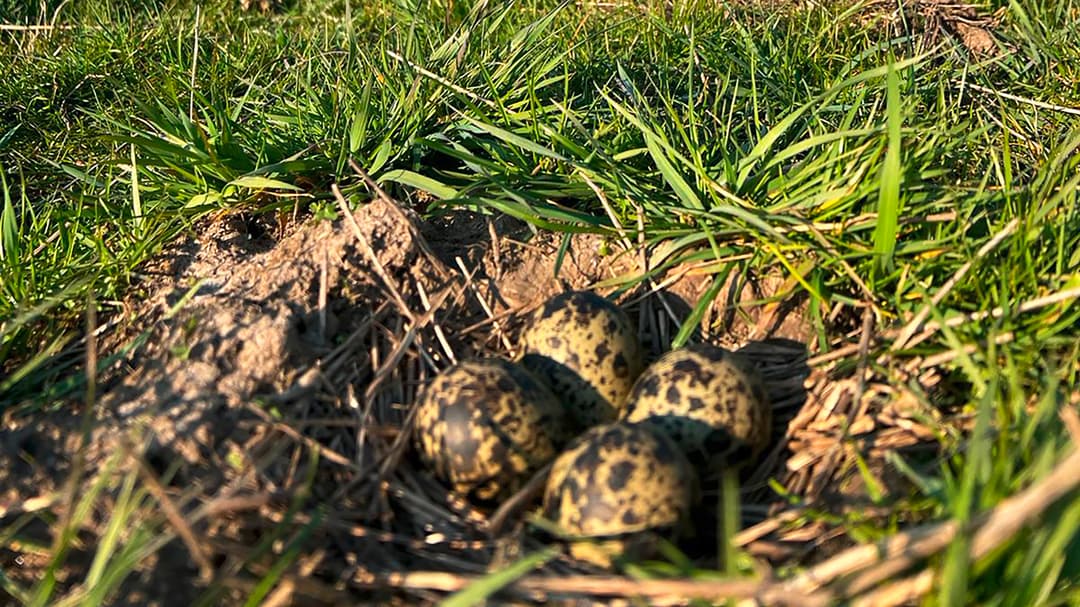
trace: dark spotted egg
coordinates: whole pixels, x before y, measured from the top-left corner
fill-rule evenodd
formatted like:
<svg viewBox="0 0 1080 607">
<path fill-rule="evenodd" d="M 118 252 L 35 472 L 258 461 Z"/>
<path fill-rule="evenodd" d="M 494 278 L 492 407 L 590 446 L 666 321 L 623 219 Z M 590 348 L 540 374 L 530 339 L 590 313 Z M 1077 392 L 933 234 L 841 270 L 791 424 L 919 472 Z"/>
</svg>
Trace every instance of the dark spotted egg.
<svg viewBox="0 0 1080 607">
<path fill-rule="evenodd" d="M 585 291 L 571 291 L 553 297 L 537 310 L 523 333 L 523 356 L 519 362 L 546 382 L 569 409 L 579 429 L 615 421 L 633 383 L 644 367 L 642 347 L 633 324 L 625 313 L 609 300 L 594 293 Z"/>
<path fill-rule="evenodd" d="M 459 492 L 481 500 L 499 499 L 518 489 L 531 472 L 552 460 L 570 437 L 564 408 L 546 386 L 528 371 L 504 359 L 492 358 L 462 362 L 444 371 L 424 389 L 418 401 L 414 429 L 414 437 L 422 460 L 437 477 Z"/>
<path fill-rule="evenodd" d="M 579 437 L 555 460 L 546 487 L 543 506 L 545 517 L 554 522 L 570 541 L 570 553 L 577 558 L 606 568 L 619 557 L 635 560 L 651 556 L 661 537 L 672 539 L 682 531 L 698 493 L 697 477 L 690 464 L 674 442 L 644 425 L 618 422 L 594 427 Z"/>
<path fill-rule="evenodd" d="M 771 409 L 760 377 L 744 359 L 726 349 L 705 345 L 695 345 L 666 353 L 643 372 L 633 387 L 623 414 L 625 421 L 648 423 L 675 440 L 695 465 L 704 466 L 703 470 L 713 473 L 723 466 L 735 467 L 751 461 L 766 448 L 771 434 Z"/>
</svg>

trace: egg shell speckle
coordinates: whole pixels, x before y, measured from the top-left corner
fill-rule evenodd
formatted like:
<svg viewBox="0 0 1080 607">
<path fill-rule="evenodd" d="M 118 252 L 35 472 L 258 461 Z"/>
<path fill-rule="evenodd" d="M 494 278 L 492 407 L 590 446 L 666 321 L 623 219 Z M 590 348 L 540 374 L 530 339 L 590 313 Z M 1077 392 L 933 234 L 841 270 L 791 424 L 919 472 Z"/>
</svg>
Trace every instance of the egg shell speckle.
<svg viewBox="0 0 1080 607">
<path fill-rule="evenodd" d="M 525 351 L 521 363 L 544 380 L 568 408 L 580 428 L 586 428 L 615 420 L 635 380 L 644 368 L 643 349 L 634 326 L 625 312 L 607 299 L 589 291 L 570 291 L 551 298 L 533 316 L 522 337 Z"/>
<path fill-rule="evenodd" d="M 666 353 L 642 373 L 633 387 L 623 414 L 625 421 L 649 423 L 675 440 L 695 464 L 704 465 L 712 472 L 719 466 L 736 466 L 755 458 L 767 446 L 771 435 L 772 415 L 762 380 L 752 366 L 739 356 L 722 348 L 706 345 L 694 345 Z"/>
<path fill-rule="evenodd" d="M 611 549 L 633 549 L 637 556 L 646 556 L 654 543 L 648 538 L 657 535 L 673 536 L 685 522 L 698 493 L 697 478 L 690 464 L 673 441 L 643 425 L 618 422 L 593 428 L 576 439 L 554 462 L 544 496 L 544 514 L 569 535 L 601 539 L 600 543 L 576 542 L 571 545 L 571 553 L 580 558 L 605 567 L 611 563 L 607 555 Z M 646 536 L 632 537 L 646 532 Z"/>
<path fill-rule="evenodd" d="M 519 488 L 531 471 L 550 461 L 570 436 L 563 407 L 545 385 L 525 369 L 506 360 L 496 358 L 462 362 L 444 371 L 424 390 L 418 401 L 413 435 L 421 458 L 437 477 L 448 483 L 458 491 L 485 501 L 502 497 Z"/>
</svg>

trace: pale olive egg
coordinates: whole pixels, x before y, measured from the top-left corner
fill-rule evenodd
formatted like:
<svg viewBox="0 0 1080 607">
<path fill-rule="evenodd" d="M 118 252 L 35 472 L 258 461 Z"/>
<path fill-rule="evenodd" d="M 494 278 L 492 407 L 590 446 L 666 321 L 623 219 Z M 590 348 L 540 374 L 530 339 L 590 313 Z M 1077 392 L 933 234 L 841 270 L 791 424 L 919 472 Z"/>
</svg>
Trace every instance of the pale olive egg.
<svg viewBox="0 0 1080 607">
<path fill-rule="evenodd" d="M 414 436 L 421 458 L 436 476 L 460 492 L 482 500 L 498 499 L 519 488 L 531 472 L 552 460 L 570 437 L 564 408 L 546 386 L 528 371 L 504 359 L 492 358 L 462 362 L 442 372 L 423 391 L 418 401 L 414 429 Z"/>
<path fill-rule="evenodd" d="M 522 336 L 524 353 L 520 363 L 545 381 L 568 408 L 574 421 L 582 429 L 615 420 L 635 380 L 644 367 L 643 349 L 634 326 L 627 315 L 616 305 L 595 293 L 584 291 L 571 291 L 556 296 L 547 301 L 533 316 Z"/>
<path fill-rule="evenodd" d="M 721 348 L 705 345 L 695 345 L 668 352 L 647 368 L 637 380 L 628 399 L 622 419 L 631 422 L 648 423 L 675 440 L 695 465 L 705 466 L 704 471 L 711 474 L 723 467 L 737 467 L 752 461 L 767 447 L 771 434 L 771 410 L 762 381 L 752 366 L 736 354 Z"/>
<path fill-rule="evenodd" d="M 604 567 L 610 566 L 619 557 L 635 560 L 652 556 L 660 538 L 673 539 L 682 531 L 698 493 L 697 477 L 689 462 L 674 442 L 645 425 L 617 422 L 592 428 L 576 439 L 554 462 L 546 487 L 544 499 L 544 516 L 554 522 L 570 541 L 570 553 L 577 558 Z"/>
</svg>

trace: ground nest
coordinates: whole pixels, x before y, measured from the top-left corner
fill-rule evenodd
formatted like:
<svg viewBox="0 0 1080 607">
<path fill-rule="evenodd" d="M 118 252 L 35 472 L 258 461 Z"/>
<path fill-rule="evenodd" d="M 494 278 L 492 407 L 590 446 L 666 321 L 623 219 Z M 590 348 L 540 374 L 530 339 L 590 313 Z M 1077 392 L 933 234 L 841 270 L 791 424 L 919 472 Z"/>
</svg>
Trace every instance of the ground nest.
<svg viewBox="0 0 1080 607">
<path fill-rule="evenodd" d="M 144 560 L 138 575 L 124 585 L 117 604 L 190 605 L 210 587 L 244 596 L 274 564 L 289 556 L 278 592 L 295 604 L 336 604 L 346 601 L 424 603 L 544 546 L 525 520 L 534 503 L 496 515 L 452 494 L 418 464 L 407 431 L 417 390 L 454 360 L 515 353 L 521 322 L 543 299 L 568 288 L 591 288 L 614 297 L 634 317 L 650 359 L 664 351 L 713 279 L 708 265 L 675 267 L 631 288 L 618 288 L 648 265 L 647 251 L 620 251 L 598 236 L 574 236 L 561 257 L 562 236 L 536 233 L 511 220 L 458 213 L 424 222 L 383 195 L 334 221 L 301 218 L 284 228 L 237 214 L 213 219 L 148 266 L 119 323 L 130 328 L 104 340 L 103 353 L 122 353 L 103 378 L 86 427 L 84 403 L 45 413 L 8 411 L 0 437 L 0 516 L 7 518 L 56 506 L 53 496 L 73 472 L 92 480 L 100 471 L 136 471 L 151 487 L 167 542 Z M 770 297 L 790 289 L 781 275 L 749 276 L 734 272 L 706 312 L 693 340 L 737 349 L 752 360 L 766 380 L 776 420 L 771 449 L 741 482 L 742 530 L 734 540 L 763 567 L 816 562 L 851 544 L 841 525 L 805 515 L 808 510 L 887 517 L 887 501 L 868 499 L 867 483 L 899 499 L 909 492 L 884 453 L 936 450 L 934 437 L 919 420 L 936 414 L 857 365 L 841 364 L 844 352 L 816 356 L 800 298 Z M 539 580 L 600 574 L 566 557 L 556 557 L 532 574 Z M 31 580 L 40 573 L 18 548 L 0 548 L 4 570 Z M 107 494 L 82 531 L 93 538 L 109 520 Z M 855 349 L 859 328 L 839 310 L 829 318 Z M 59 574 L 61 585 L 83 580 L 78 553 Z M 700 567 L 717 567 L 715 544 L 691 554 Z M 515 599 L 548 600 L 565 595 L 541 585 Z M 927 390 L 938 381 L 935 372 L 913 366 L 908 372 Z M 790 493 L 782 497 L 769 485 L 772 479 Z M 137 347 L 126 353 L 119 348 L 133 337 Z"/>
</svg>

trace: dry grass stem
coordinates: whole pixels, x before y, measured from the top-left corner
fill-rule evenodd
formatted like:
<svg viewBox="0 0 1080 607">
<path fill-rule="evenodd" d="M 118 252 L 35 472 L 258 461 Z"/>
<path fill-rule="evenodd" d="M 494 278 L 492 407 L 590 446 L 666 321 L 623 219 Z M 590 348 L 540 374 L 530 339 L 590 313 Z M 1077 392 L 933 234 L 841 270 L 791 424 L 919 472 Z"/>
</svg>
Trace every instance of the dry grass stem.
<svg viewBox="0 0 1080 607">
<path fill-rule="evenodd" d="M 101 29 L 101 27 L 63 24 L 34 24 L 30 25 L 16 24 L 0 24 L 0 31 L 21 32 L 39 32 L 59 30 L 72 30 L 81 28 L 92 29 Z"/>
<path fill-rule="evenodd" d="M 634 246 L 627 232 L 608 201 L 602 190 L 586 177 L 585 180 L 588 186 L 593 190 L 608 216 L 611 220 L 623 244 L 627 251 L 633 251 L 637 248 L 639 269 L 641 275 L 647 275 L 649 271 L 648 254 L 643 239 L 645 233 L 642 212 L 638 208 L 638 247 Z M 662 292 L 663 287 L 658 284 L 655 278 L 649 276 L 648 283 L 651 287 L 645 296 L 654 296 L 660 302 L 671 321 L 681 325 L 681 321 L 674 311 Z M 670 341 L 667 335 L 661 335 L 662 344 Z"/>
<path fill-rule="evenodd" d="M 337 184 L 332 184 L 331 188 L 343 216 L 353 232 L 362 250 L 367 257 L 372 268 L 382 281 L 384 286 L 397 306 L 400 313 L 411 321 L 415 320 L 412 313 L 396 285 L 386 270 L 378 256 L 371 247 L 352 213 Z"/>
<path fill-rule="evenodd" d="M 301 433 L 290 425 L 274 420 L 263 408 L 251 404 L 246 409 L 253 413 L 276 430 L 288 436 L 294 440 L 319 453 L 320 456 L 334 463 L 354 470 L 358 470 L 355 464 L 347 457 L 323 445 L 316 440 Z"/>
<path fill-rule="evenodd" d="M 1053 104 L 1029 98 L 1000 91 L 970 82 L 965 82 L 965 86 L 977 91 L 994 95 L 1003 98 L 1023 103 L 1044 109 L 1080 116 L 1080 108 L 1075 108 Z"/>
<path fill-rule="evenodd" d="M 317 307 L 319 324 L 318 335 L 321 344 L 326 342 L 327 314 L 327 303 L 329 287 L 328 281 L 329 263 L 329 251 L 324 248 L 320 266 L 318 301 Z"/>
<path fill-rule="evenodd" d="M 875 212 L 861 214 L 841 222 L 809 222 L 788 226 L 773 226 L 773 229 L 782 234 L 813 232 L 823 233 L 828 232 L 841 233 L 852 228 L 876 223 L 879 215 Z M 902 226 L 909 225 L 918 225 L 932 223 L 950 223 L 956 221 L 958 214 L 950 211 L 917 216 L 906 217 L 899 219 L 898 225 Z"/>
<path fill-rule="evenodd" d="M 374 373 L 374 377 L 365 390 L 364 395 L 365 402 L 373 399 L 383 383 L 394 374 L 402 358 L 413 344 L 418 335 L 419 330 L 430 324 L 446 299 L 452 294 L 453 289 L 448 287 L 438 294 L 432 304 L 431 309 L 411 322 L 405 334 L 394 347 L 387 358 L 382 362 Z"/>
<path fill-rule="evenodd" d="M 433 252 L 417 226 L 415 221 L 403 211 L 396 201 L 385 192 L 353 158 L 349 158 L 348 164 L 364 181 L 380 200 L 387 204 L 390 209 L 400 218 L 407 227 L 411 240 L 419 249 L 425 258 L 429 269 L 434 270 L 439 278 L 446 279 L 449 274 L 447 269 Z"/>
<path fill-rule="evenodd" d="M 923 332 L 909 340 L 907 347 L 913 347 L 927 340 L 944 327 L 953 328 L 959 327 L 971 322 L 976 322 L 991 318 L 995 319 L 1002 318 L 1005 314 L 1005 309 L 999 306 L 987 311 L 981 311 L 949 318 L 942 322 L 933 321 L 926 324 Z M 1022 314 L 1030 312 L 1052 305 L 1080 298 L 1080 286 L 1061 291 L 1042 297 L 1022 302 L 1011 312 L 1015 314 Z"/>
<path fill-rule="evenodd" d="M 543 493 L 553 463 L 549 463 L 534 474 L 527 484 L 500 505 L 489 518 L 488 532 L 493 535 L 500 535 L 507 521 L 537 497 Z"/>
<path fill-rule="evenodd" d="M 926 569 L 912 576 L 885 584 L 871 591 L 852 599 L 850 607 L 891 607 L 915 604 L 932 589 L 935 575 L 933 570 Z"/>
<path fill-rule="evenodd" d="M 412 69 L 447 88 L 467 97 L 476 102 L 481 103 L 491 108 L 497 108 L 497 104 L 490 100 L 482 97 L 471 91 L 453 83 L 453 82 L 434 73 L 393 51 L 387 51 L 387 55 L 396 61 L 406 64 Z"/>
<path fill-rule="evenodd" d="M 448 360 L 449 364 L 455 364 L 457 359 L 442 327 L 439 323 L 433 321 L 432 325 L 436 338 Z M 422 282 L 416 282 L 417 293 L 426 312 L 434 314 L 435 313 Z"/>
<path fill-rule="evenodd" d="M 464 286 L 474 297 L 479 304 L 486 315 L 486 319 L 492 327 L 494 332 L 500 339 L 506 352 L 513 352 L 514 350 L 512 343 L 501 326 L 491 308 L 478 289 L 474 282 L 475 271 L 470 272 L 463 261 L 460 256 L 455 256 L 455 261 L 464 278 Z"/>
<path fill-rule="evenodd" d="M 732 543 L 737 546 L 745 546 L 774 532 L 780 529 L 785 525 L 798 519 L 806 514 L 805 509 L 793 508 L 795 509 L 785 510 L 753 526 L 747 528 L 735 534 L 732 538 Z"/>
<path fill-rule="evenodd" d="M 1077 448 L 1080 449 L 1080 414 L 1074 408 L 1064 407 L 1060 410 L 1060 416 L 1069 434 L 1072 441 Z"/>
<path fill-rule="evenodd" d="M 80 444 L 74 455 L 72 466 L 65 480 L 59 500 L 60 504 L 60 515 L 57 527 L 61 532 L 55 534 L 51 549 L 51 554 L 63 554 L 65 537 L 73 531 L 76 501 L 86 466 L 86 455 L 90 445 L 92 428 L 98 413 L 97 389 L 97 308 L 96 299 L 91 291 L 87 297 L 85 305 L 85 325 L 88 338 L 85 353 L 85 367 L 84 371 L 86 382 L 84 409 L 79 419 Z"/>
<path fill-rule="evenodd" d="M 1062 461 L 1058 463 L 1050 474 L 1027 489 L 1014 496 L 1005 499 L 991 511 L 985 523 L 979 527 L 974 536 L 971 546 L 971 560 L 978 560 L 1015 535 L 1020 529 L 1034 520 L 1059 499 L 1080 487 L 1080 442 L 1074 441 L 1074 451 Z"/>
<path fill-rule="evenodd" d="M 966 344 L 958 350 L 957 349 L 945 351 L 925 358 L 920 365 L 921 368 L 931 369 L 936 368 L 953 361 L 961 356 L 974 354 L 981 349 L 985 349 L 989 342 L 986 340 L 979 340 L 978 344 Z M 1011 331 L 995 334 L 992 342 L 996 345 L 1000 345 L 1013 342 L 1015 338 L 1015 334 Z"/>
<path fill-rule="evenodd" d="M 587 596 L 594 600 L 629 599 L 646 599 L 653 605 L 684 605 L 695 599 L 711 601 L 722 601 L 736 599 L 751 599 L 771 588 L 770 584 L 754 580 L 671 580 L 663 579 L 637 580 L 629 578 L 596 576 L 565 576 L 553 577 L 531 576 L 520 578 L 506 587 L 505 591 L 531 596 L 539 595 L 548 600 L 555 600 L 567 596 Z M 379 575 L 360 574 L 351 581 L 359 587 L 376 589 L 384 588 L 436 590 L 442 592 L 457 592 L 478 581 L 476 577 L 438 571 L 417 571 Z M 829 605 L 828 596 L 821 594 L 788 594 L 776 589 L 770 596 L 771 604 L 813 607 Z"/>
</svg>

